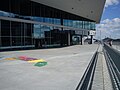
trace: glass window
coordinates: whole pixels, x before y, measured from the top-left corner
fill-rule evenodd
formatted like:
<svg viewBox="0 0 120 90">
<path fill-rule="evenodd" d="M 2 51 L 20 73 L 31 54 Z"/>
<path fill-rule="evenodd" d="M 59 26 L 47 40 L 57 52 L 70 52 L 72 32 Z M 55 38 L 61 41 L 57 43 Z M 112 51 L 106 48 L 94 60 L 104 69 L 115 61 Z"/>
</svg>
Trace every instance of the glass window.
<svg viewBox="0 0 120 90">
<path fill-rule="evenodd" d="M 26 23 L 24 24 L 24 28 L 25 36 L 33 37 L 32 36 L 32 32 L 33 28 L 32 30 L 33 26 L 32 28 L 31 24 Z"/>
<path fill-rule="evenodd" d="M 70 20 L 70 27 L 73 27 L 73 22 L 74 21 Z"/>
<path fill-rule="evenodd" d="M 0 22 L 0 48 L 2 46 L 1 39 L 1 19 Z"/>
<path fill-rule="evenodd" d="M 84 24 L 86 30 L 87 28 L 87 21 L 84 21 Z"/>
<path fill-rule="evenodd" d="M 52 18 L 49 18 L 49 23 L 53 24 L 52 23 Z"/>
<path fill-rule="evenodd" d="M 25 45 L 32 45 L 32 38 L 25 38 Z"/>
<path fill-rule="evenodd" d="M 90 28 L 91 30 L 95 30 L 96 27 L 94 22 L 91 22 L 90 24 Z"/>
<path fill-rule="evenodd" d="M 10 36 L 10 21 L 2 20 L 1 21 L 1 36 Z"/>
<path fill-rule="evenodd" d="M 45 37 L 44 33 L 45 29 L 44 31 L 44 25 L 41 25 L 41 36 L 42 38 Z"/>
<path fill-rule="evenodd" d="M 62 24 L 61 23 L 60 19 L 56 19 L 56 24 L 58 25 Z"/>
<path fill-rule="evenodd" d="M 1 37 L 1 42 L 3 47 L 6 46 L 10 46 L 10 37 Z"/>
<path fill-rule="evenodd" d="M 43 17 L 33 17 L 31 18 L 35 21 L 43 22 Z"/>
<path fill-rule="evenodd" d="M 83 26 L 82 21 L 79 21 L 79 28 L 83 28 Z"/>
<path fill-rule="evenodd" d="M 25 44 L 25 37 L 21 37 L 21 45 L 24 46 Z"/>
<path fill-rule="evenodd" d="M 10 17 L 14 17 L 15 15 L 11 13 L 3 11 L 0 10 L 0 16 Z"/>
<path fill-rule="evenodd" d="M 12 46 L 20 46 L 21 44 L 21 37 L 12 37 Z"/>
<path fill-rule="evenodd" d="M 24 36 L 24 23 L 21 23 L 21 36 Z"/>
<path fill-rule="evenodd" d="M 76 21 L 76 28 L 79 28 L 80 26 L 80 22 L 78 21 Z"/>
<path fill-rule="evenodd" d="M 64 26 L 68 26 L 68 21 L 64 19 L 63 22 L 63 24 Z"/>
<path fill-rule="evenodd" d="M 83 29 L 85 29 L 85 21 L 82 21 Z"/>
<path fill-rule="evenodd" d="M 94 25 L 93 23 L 94 26 L 93 30 L 97 29 L 96 28 L 96 25 L 93 21 Z"/>
<path fill-rule="evenodd" d="M 44 22 L 47 23 L 48 21 L 48 19 L 46 18 L 44 18 Z"/>
<path fill-rule="evenodd" d="M 21 23 L 19 22 L 11 22 L 11 28 L 12 36 L 21 36 L 22 32 L 21 27 Z"/>
<path fill-rule="evenodd" d="M 73 22 L 73 27 L 76 28 L 77 28 L 77 21 L 75 19 Z"/>
<path fill-rule="evenodd" d="M 57 19 L 53 18 L 53 22 L 54 20 L 53 24 L 56 24 L 56 20 Z"/>
<path fill-rule="evenodd" d="M 34 24 L 34 38 L 41 38 L 41 26 L 38 24 Z"/>
<path fill-rule="evenodd" d="M 66 20 L 68 21 L 68 25 L 66 25 L 70 27 L 70 20 Z"/>
</svg>

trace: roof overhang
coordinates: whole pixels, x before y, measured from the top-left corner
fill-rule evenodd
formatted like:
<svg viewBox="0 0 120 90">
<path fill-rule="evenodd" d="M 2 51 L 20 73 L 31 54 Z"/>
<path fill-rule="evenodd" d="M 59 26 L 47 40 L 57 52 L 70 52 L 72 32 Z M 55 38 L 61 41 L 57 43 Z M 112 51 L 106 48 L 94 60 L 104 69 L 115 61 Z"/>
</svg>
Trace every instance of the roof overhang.
<svg viewBox="0 0 120 90">
<path fill-rule="evenodd" d="M 104 6 L 106 0 L 30 0 L 32 1 L 46 5 L 52 7 L 68 12 L 82 17 L 95 21 L 97 23 L 99 23 L 101 19 L 102 14 Z"/>
</svg>

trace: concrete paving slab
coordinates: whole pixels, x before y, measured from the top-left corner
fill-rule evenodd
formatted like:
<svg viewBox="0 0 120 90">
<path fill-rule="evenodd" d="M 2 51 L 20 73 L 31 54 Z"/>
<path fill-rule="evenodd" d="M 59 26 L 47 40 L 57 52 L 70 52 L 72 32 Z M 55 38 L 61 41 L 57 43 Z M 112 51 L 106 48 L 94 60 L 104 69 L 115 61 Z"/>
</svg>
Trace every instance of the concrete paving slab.
<svg viewBox="0 0 120 90">
<path fill-rule="evenodd" d="M 104 90 L 113 90 L 112 83 L 109 73 L 106 61 L 104 55 L 102 55 L 102 59 L 103 57 L 102 61 L 103 65 L 103 69 L 104 81 Z"/>
<path fill-rule="evenodd" d="M 92 90 L 113 90 L 112 84 L 109 73 L 108 69 L 104 55 L 103 50 L 102 52 L 102 47 L 101 44 L 98 50 L 98 58 L 95 71 L 93 82 L 92 86 Z"/>
<path fill-rule="evenodd" d="M 97 49 L 98 45 L 92 44 L 94 45 L 82 45 L 84 46 L 78 45 L 67 47 L 61 48 L 47 49 L 29 50 L 13 51 L 1 52 L 2 59 L 0 59 L 0 90 L 75 90 L 79 82 L 91 59 L 93 55 Z M 34 64 L 33 63 L 29 63 L 25 61 L 19 60 L 11 60 L 13 61 L 7 60 L 2 60 L 6 57 L 15 57 L 22 56 L 22 55 L 34 58 L 43 59 L 49 63 L 45 66 L 41 67 L 34 66 Z"/>
<path fill-rule="evenodd" d="M 102 52 L 99 52 L 98 54 L 98 58 L 95 71 L 94 77 L 93 81 L 92 90 L 105 90 L 104 87 L 104 82 L 103 69 L 102 56 Z"/>
</svg>

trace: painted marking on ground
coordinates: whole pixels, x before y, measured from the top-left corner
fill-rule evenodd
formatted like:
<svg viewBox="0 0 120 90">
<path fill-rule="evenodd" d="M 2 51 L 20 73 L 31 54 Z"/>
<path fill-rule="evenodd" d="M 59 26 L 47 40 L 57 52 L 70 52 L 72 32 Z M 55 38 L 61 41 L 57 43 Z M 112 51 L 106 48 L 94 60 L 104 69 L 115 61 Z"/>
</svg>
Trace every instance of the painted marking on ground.
<svg viewBox="0 0 120 90">
<path fill-rule="evenodd" d="M 17 59 L 13 57 L 11 58 L 6 58 L 3 60 L 15 60 Z"/>
<path fill-rule="evenodd" d="M 18 59 L 26 61 L 37 60 L 37 58 L 33 58 L 25 56 L 19 56 Z"/>
<path fill-rule="evenodd" d="M 45 62 L 45 60 L 41 59 L 37 59 L 39 60 L 35 60 L 27 61 L 31 63 L 41 62 Z"/>
<path fill-rule="evenodd" d="M 47 65 L 47 62 L 39 62 L 34 65 L 35 66 L 41 67 Z"/>
<path fill-rule="evenodd" d="M 2 60 L 21 60 L 26 61 L 30 63 L 35 63 L 34 66 L 38 66 L 39 67 L 47 65 L 47 62 L 45 60 L 41 59 L 33 58 L 25 56 L 20 56 L 16 57 L 7 57 Z"/>
</svg>

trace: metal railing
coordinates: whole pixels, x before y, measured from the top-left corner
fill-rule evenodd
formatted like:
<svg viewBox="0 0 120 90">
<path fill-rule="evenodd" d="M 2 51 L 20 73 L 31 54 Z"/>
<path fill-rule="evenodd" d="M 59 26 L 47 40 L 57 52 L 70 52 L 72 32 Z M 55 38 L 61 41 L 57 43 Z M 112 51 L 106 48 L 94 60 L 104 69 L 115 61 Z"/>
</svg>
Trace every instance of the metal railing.
<svg viewBox="0 0 120 90">
<path fill-rule="evenodd" d="M 104 44 L 104 53 L 107 64 L 111 79 L 113 87 L 114 90 L 120 90 L 120 53 L 116 50 L 111 47 L 107 46 L 109 45 Z"/>
<path fill-rule="evenodd" d="M 76 90 L 91 90 L 93 79 L 95 70 L 98 57 L 98 52 L 96 51 L 91 60 L 84 74 L 77 87 Z"/>
</svg>

